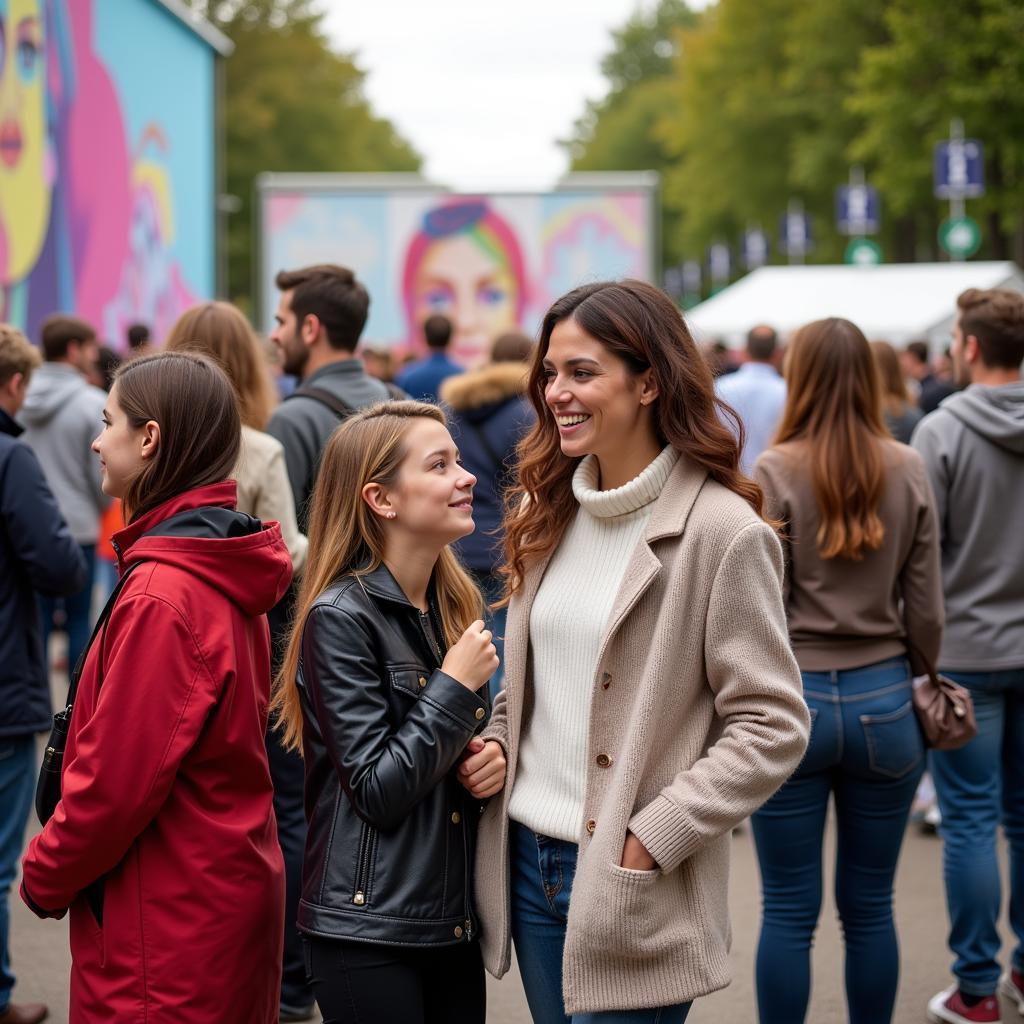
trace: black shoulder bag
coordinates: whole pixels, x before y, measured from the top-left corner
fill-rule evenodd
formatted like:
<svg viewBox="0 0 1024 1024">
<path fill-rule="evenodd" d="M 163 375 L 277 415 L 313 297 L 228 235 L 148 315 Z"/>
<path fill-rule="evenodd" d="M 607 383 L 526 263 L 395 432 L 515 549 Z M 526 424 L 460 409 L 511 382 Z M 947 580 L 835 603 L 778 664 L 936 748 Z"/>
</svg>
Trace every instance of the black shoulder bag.
<svg viewBox="0 0 1024 1024">
<path fill-rule="evenodd" d="M 37 783 L 35 798 L 35 809 L 41 825 L 45 825 L 52 816 L 61 796 L 63 761 L 77 689 L 87 656 L 98 634 L 105 633 L 105 627 L 117 598 L 132 571 L 144 562 L 140 561 L 133 563 L 127 568 L 115 587 L 101 613 L 86 648 L 81 653 L 70 680 L 66 708 L 54 714 L 51 732 L 44 754 Z"/>
</svg>

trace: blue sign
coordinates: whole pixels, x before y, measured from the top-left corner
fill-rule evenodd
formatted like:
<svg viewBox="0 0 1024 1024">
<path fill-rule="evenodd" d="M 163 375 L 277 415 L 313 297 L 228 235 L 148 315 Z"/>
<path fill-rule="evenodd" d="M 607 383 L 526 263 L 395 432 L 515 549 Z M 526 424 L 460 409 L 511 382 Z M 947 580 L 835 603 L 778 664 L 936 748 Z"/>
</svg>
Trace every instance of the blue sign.
<svg viewBox="0 0 1024 1024">
<path fill-rule="evenodd" d="M 728 245 L 721 243 L 712 244 L 708 251 L 709 275 L 713 282 L 728 281 L 731 273 L 732 262 L 731 253 Z"/>
<path fill-rule="evenodd" d="M 792 210 L 783 216 L 781 224 L 781 230 L 782 248 L 790 255 L 801 256 L 811 249 L 812 240 L 810 218 L 801 211 Z"/>
<path fill-rule="evenodd" d="M 769 252 L 769 241 L 766 233 L 759 228 L 754 228 L 746 231 L 744 235 L 742 255 L 745 267 L 750 270 L 763 266 L 767 263 Z"/>
<path fill-rule="evenodd" d="M 879 198 L 877 189 L 869 185 L 859 184 L 839 187 L 836 191 L 836 213 L 838 229 L 842 234 L 857 236 L 876 233 L 879 227 Z"/>
<path fill-rule="evenodd" d="M 984 194 L 983 144 L 977 139 L 952 139 L 937 143 L 934 152 L 934 190 L 936 198 L 945 199 L 975 198 Z"/>
</svg>

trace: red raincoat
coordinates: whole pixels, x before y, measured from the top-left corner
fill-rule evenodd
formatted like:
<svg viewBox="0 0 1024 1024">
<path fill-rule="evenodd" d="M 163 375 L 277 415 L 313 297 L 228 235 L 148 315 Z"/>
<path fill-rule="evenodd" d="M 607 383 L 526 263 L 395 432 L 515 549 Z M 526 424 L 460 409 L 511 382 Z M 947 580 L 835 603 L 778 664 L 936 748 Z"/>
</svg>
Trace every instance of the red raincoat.
<svg viewBox="0 0 1024 1024">
<path fill-rule="evenodd" d="M 226 537 L 142 537 L 145 532 L 171 516 L 201 506 L 235 507 L 235 485 L 231 481 L 190 491 L 160 506 L 114 536 L 124 565 L 147 559 L 129 578 L 108 620 L 105 636 L 92 644 L 81 679 L 66 750 L 61 802 L 44 830 L 31 841 L 23 863 L 25 902 L 56 915 L 70 905 L 72 965 L 70 1024 L 116 1021 L 120 1024 L 277 1024 L 284 911 L 283 867 L 272 806 L 272 789 L 264 743 L 270 680 L 269 636 L 265 613 L 284 595 L 292 566 L 277 523 L 249 535 Z M 104 876 L 101 927 L 82 890 Z"/>
</svg>

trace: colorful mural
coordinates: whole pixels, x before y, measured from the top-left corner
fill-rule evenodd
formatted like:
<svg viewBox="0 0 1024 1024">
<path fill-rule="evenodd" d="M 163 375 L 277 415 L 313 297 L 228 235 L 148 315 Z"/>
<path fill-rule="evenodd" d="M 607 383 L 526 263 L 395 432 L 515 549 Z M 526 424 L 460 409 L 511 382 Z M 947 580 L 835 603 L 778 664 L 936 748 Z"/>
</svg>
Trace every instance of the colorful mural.
<svg viewBox="0 0 1024 1024">
<path fill-rule="evenodd" d="M 351 266 L 371 291 L 371 308 L 365 336 L 368 344 L 418 350 L 422 343 L 420 325 L 431 313 L 442 313 L 454 321 L 452 355 L 466 366 L 485 361 L 493 338 L 518 326 L 532 333 L 554 298 L 582 282 L 631 276 L 652 280 L 652 195 L 649 187 L 566 190 L 542 194 L 472 196 L 403 189 L 332 189 L 319 185 L 311 191 L 289 186 L 284 175 L 264 183 L 261 205 L 262 218 L 261 305 L 264 326 L 269 329 L 277 299 L 273 281 L 276 271 L 324 261 Z"/>
<path fill-rule="evenodd" d="M 21 327 L 34 339 L 41 319 L 56 310 L 73 312 L 95 324 L 105 342 L 122 347 L 126 325 L 136 320 L 150 324 L 158 338 L 185 307 L 214 289 L 214 51 L 155 0 L 0 0 L 0 318 Z"/>
</svg>

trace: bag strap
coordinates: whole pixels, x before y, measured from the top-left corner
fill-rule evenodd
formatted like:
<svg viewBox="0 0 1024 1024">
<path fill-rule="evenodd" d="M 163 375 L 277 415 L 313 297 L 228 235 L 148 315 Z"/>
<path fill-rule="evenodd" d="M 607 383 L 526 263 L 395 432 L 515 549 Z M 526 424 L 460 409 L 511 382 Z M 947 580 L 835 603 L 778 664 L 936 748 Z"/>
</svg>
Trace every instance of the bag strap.
<svg viewBox="0 0 1024 1024">
<path fill-rule="evenodd" d="M 933 685 L 939 686 L 939 676 L 936 667 L 932 662 L 916 644 L 915 645 L 908 635 L 905 639 L 909 655 L 916 656 L 917 661 L 924 666 L 925 673 Z M 913 658 L 910 658 L 911 662 L 911 670 L 913 673 Z"/>
<path fill-rule="evenodd" d="M 338 418 L 342 420 L 355 413 L 357 410 L 331 391 L 315 386 L 302 386 L 285 399 L 286 401 L 299 397 L 309 398 L 318 402 L 332 411 Z"/>
<path fill-rule="evenodd" d="M 129 565 L 114 588 L 100 614 L 87 644 L 80 654 L 71 676 L 68 689 L 67 708 L 71 708 L 74 702 L 80 678 L 82 674 L 87 656 L 98 634 L 104 630 L 115 603 L 132 571 L 146 560 L 140 560 Z"/>
</svg>

